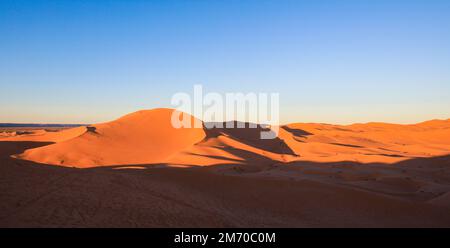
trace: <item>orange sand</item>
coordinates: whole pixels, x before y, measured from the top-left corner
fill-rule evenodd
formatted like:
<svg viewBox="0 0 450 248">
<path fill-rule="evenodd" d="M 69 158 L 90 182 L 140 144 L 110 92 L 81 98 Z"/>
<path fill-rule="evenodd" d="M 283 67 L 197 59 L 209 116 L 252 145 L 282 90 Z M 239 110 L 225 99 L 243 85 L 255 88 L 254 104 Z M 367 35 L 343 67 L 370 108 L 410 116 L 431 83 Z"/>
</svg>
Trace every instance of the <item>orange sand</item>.
<svg viewBox="0 0 450 248">
<path fill-rule="evenodd" d="M 154 109 L 156 110 L 141 111 L 130 114 L 111 122 L 94 125 L 87 127 L 80 127 L 73 131 L 67 130 L 61 133 L 63 138 L 59 139 L 49 139 L 44 141 L 51 141 L 56 142 L 55 144 L 35 149 L 28 150 L 23 154 L 17 157 L 47 164 L 64 165 L 78 167 L 85 167 L 103 165 L 135 164 L 154 163 L 160 162 L 175 152 L 179 150 L 192 145 L 200 141 L 206 136 L 202 129 L 188 128 L 174 129 L 169 121 L 173 110 L 163 109 Z M 67 137 L 73 134 L 78 134 L 68 139 Z"/>
<path fill-rule="evenodd" d="M 336 226 L 369 227 L 401 227 L 450 226 L 450 120 L 435 120 L 412 125 L 376 123 L 341 125 L 298 123 L 281 126 L 278 138 L 271 140 L 260 140 L 258 129 L 204 129 L 200 128 L 174 129 L 170 123 L 171 109 L 157 109 L 133 113 L 111 122 L 53 132 L 38 131 L 22 134 L 0 134 L 0 179 L 2 190 L 0 194 L 0 226 L 174 226 L 210 227 L 249 226 L 331 227 Z"/>
<path fill-rule="evenodd" d="M 381 123 L 356 124 L 345 126 L 339 125 L 298 123 L 281 126 L 278 138 L 271 140 L 259 140 L 260 129 L 240 128 L 229 129 L 173 128 L 170 123 L 171 109 L 157 109 L 147 111 L 140 111 L 111 122 L 84 127 L 79 127 L 58 132 L 46 132 L 38 131 L 30 135 L 22 135 L 5 139 L 11 141 L 28 141 L 57 142 L 52 145 L 29 150 L 17 157 L 19 158 L 49 164 L 78 167 L 82 168 L 111 165 L 161 163 L 197 166 L 211 165 L 233 161 L 237 163 L 241 161 L 262 163 L 261 159 L 270 163 L 274 161 L 282 163 L 300 161 L 327 162 L 350 161 L 362 163 L 393 163 L 415 158 L 440 156 L 448 154 L 450 150 L 450 121 L 432 121 L 411 125 L 401 125 Z"/>
</svg>

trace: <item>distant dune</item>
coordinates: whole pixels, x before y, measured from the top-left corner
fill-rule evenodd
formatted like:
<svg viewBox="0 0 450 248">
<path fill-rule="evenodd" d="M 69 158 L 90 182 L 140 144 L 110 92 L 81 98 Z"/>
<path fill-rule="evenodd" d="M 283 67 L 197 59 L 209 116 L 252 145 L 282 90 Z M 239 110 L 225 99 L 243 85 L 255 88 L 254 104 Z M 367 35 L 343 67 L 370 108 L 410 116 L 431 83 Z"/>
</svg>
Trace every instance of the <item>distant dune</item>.
<svg viewBox="0 0 450 248">
<path fill-rule="evenodd" d="M 259 140 L 260 129 L 244 128 L 191 128 L 175 129 L 170 124 L 172 109 L 155 109 L 136 112 L 110 122 L 61 130 L 11 130 L 0 134 L 0 226 L 129 227 L 390 227 L 450 227 L 450 120 L 434 120 L 411 125 L 376 123 L 341 125 L 306 123 L 295 123 L 281 126 L 277 139 Z"/>
</svg>

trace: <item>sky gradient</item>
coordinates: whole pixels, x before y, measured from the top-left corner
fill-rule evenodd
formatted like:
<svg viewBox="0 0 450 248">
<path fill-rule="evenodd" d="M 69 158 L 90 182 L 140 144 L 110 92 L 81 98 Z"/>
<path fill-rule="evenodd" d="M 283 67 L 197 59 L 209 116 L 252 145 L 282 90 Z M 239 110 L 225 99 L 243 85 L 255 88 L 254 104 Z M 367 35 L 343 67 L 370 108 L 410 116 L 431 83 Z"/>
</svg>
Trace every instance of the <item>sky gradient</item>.
<svg viewBox="0 0 450 248">
<path fill-rule="evenodd" d="M 450 118 L 450 1 L 383 1 L 263 1 L 37 1 L 17 1 L 1 0 L 0 5 L 0 122 L 69 123 L 94 123 L 112 120 L 133 111 L 158 107 L 170 107 L 171 96 L 178 91 L 193 92 L 193 84 L 202 84 L 205 92 L 279 92 L 281 123 L 306 122 L 347 123 L 376 121 L 402 123 L 412 123 L 436 118 L 445 119 Z"/>
</svg>

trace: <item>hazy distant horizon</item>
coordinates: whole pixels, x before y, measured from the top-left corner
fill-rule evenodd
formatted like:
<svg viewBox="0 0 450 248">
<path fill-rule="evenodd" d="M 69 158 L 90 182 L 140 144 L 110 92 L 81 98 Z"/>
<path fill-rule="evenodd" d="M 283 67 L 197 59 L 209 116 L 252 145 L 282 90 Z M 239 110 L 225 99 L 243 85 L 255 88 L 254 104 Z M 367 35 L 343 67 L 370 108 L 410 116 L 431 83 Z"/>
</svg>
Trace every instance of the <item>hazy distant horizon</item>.
<svg viewBox="0 0 450 248">
<path fill-rule="evenodd" d="M 112 119 L 100 122 L 90 123 L 75 123 L 53 122 L 0 122 L 0 127 L 35 127 L 33 126 L 40 127 L 38 126 L 47 127 L 56 127 L 63 126 L 67 127 L 72 126 L 76 127 L 77 126 L 86 126 L 94 124 L 113 121 L 117 119 L 122 116 Z M 315 123 L 320 124 L 343 125 L 361 124 L 378 123 L 398 124 L 405 125 L 411 125 L 429 121 L 445 121 L 450 120 L 450 118 L 444 118 L 440 119 L 436 118 L 437 119 L 428 119 L 421 121 L 408 123 L 404 122 L 405 123 L 395 122 L 387 122 L 375 121 L 363 122 L 341 123 L 331 123 L 311 121 L 302 121 L 284 122 L 280 122 L 280 125 L 284 125 L 298 123 Z"/>
</svg>

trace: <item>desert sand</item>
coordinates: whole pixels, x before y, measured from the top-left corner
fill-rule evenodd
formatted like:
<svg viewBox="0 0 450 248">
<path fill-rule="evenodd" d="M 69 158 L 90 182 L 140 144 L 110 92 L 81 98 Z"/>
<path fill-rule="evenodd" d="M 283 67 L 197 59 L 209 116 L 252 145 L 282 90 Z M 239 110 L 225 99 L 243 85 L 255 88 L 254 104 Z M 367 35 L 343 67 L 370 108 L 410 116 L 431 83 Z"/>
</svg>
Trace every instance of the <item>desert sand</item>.
<svg viewBox="0 0 450 248">
<path fill-rule="evenodd" d="M 244 128 L 194 128 L 176 129 L 171 126 L 170 119 L 173 109 L 155 109 L 136 112 L 110 122 L 55 131 L 33 130 L 0 133 L 0 227 L 450 227 L 450 120 L 435 120 L 409 125 L 378 123 L 339 125 L 308 123 L 296 123 L 281 126 L 277 139 L 259 140 L 260 129 Z"/>
</svg>

